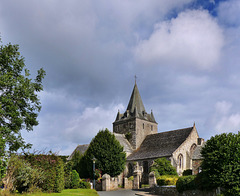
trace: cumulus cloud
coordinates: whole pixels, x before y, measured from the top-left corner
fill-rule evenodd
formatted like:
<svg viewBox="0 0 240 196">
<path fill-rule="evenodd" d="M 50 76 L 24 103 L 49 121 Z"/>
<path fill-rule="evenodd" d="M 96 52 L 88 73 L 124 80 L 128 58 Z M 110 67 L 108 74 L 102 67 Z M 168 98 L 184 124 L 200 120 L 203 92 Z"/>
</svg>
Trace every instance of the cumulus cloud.
<svg viewBox="0 0 240 196">
<path fill-rule="evenodd" d="M 220 22 L 226 25 L 235 26 L 240 26 L 240 22 L 239 17 L 240 19 L 240 11 L 239 13 L 240 7 L 240 1 L 238 0 L 231 0 L 229 1 L 221 2 L 218 8 L 218 18 Z"/>
<path fill-rule="evenodd" d="M 212 69 L 218 62 L 220 58 L 221 52 L 224 42 L 224 38 L 221 29 L 214 18 L 205 10 L 189 10 L 179 14 L 176 18 L 156 24 L 154 31 L 148 40 L 141 40 L 135 50 L 135 57 L 137 62 L 145 64 L 172 65 L 195 67 L 199 69 L 206 70 Z"/>
<path fill-rule="evenodd" d="M 235 132 L 240 130 L 240 113 L 238 112 L 233 112 L 232 108 L 233 104 L 231 102 L 225 101 L 220 101 L 215 104 L 215 113 L 212 120 L 213 126 L 215 130 L 217 133 L 230 132 Z"/>
<path fill-rule="evenodd" d="M 45 150 L 45 148 L 61 154 L 68 154 L 72 152 L 75 147 L 79 144 L 85 144 L 90 142 L 92 138 L 96 135 L 99 130 L 107 128 L 112 131 L 112 123 L 115 119 L 118 109 L 123 109 L 123 105 L 119 104 L 109 103 L 109 105 L 101 106 L 103 105 L 91 106 L 87 106 L 76 98 L 70 97 L 64 92 L 58 93 L 60 92 L 54 93 L 45 92 L 41 94 L 43 105 L 47 106 L 43 109 L 39 119 L 39 126 L 36 127 L 33 132 L 28 133 L 24 133 L 24 138 L 26 138 L 26 141 L 33 144 L 33 149 Z"/>
</svg>

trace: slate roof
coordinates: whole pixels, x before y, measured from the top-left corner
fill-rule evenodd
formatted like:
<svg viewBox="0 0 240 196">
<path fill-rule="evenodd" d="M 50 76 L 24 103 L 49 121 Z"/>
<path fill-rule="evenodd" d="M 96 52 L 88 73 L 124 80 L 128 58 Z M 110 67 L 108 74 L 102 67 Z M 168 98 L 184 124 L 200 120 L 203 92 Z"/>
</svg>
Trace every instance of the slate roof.
<svg viewBox="0 0 240 196">
<path fill-rule="evenodd" d="M 126 110 L 125 113 L 121 114 L 118 112 L 116 119 L 114 123 L 119 121 L 126 120 L 133 118 L 137 118 L 135 117 L 142 119 L 147 120 L 151 122 L 155 122 L 156 123 L 155 119 L 152 112 L 149 114 L 147 113 L 143 104 L 139 91 L 136 83 L 135 83 L 130 99 Z"/>
<path fill-rule="evenodd" d="M 150 159 L 162 157 L 167 157 L 171 156 L 174 151 L 183 143 L 190 134 L 193 129 L 193 127 L 189 127 L 189 128 L 180 129 L 171 131 L 163 132 L 155 134 L 148 135 L 143 142 L 140 147 L 131 154 L 127 159 L 129 161 L 145 159 Z"/>
<path fill-rule="evenodd" d="M 120 145 L 123 146 L 125 152 L 128 153 L 132 153 L 133 151 L 133 150 L 130 143 L 129 142 L 126 138 L 124 134 L 113 133 L 118 141 L 119 141 Z"/>
<path fill-rule="evenodd" d="M 205 141 L 202 146 L 198 145 L 194 151 L 192 157 L 192 159 L 196 160 L 200 160 L 203 159 L 201 153 L 202 148 L 205 146 Z"/>
<path fill-rule="evenodd" d="M 88 149 L 89 145 L 90 144 L 85 144 L 83 145 L 78 145 L 71 155 L 69 156 L 67 160 L 71 160 L 73 156 L 76 152 L 80 152 L 80 154 L 84 154 L 87 149 Z"/>
</svg>

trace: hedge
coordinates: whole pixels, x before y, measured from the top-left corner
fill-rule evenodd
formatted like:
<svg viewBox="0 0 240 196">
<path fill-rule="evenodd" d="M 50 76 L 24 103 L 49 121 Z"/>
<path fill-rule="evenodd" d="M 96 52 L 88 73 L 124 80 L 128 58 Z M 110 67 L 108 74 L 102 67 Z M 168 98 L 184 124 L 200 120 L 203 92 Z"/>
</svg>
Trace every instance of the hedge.
<svg viewBox="0 0 240 196">
<path fill-rule="evenodd" d="M 36 155 L 32 154 L 24 154 L 26 155 L 22 157 L 30 163 L 33 168 L 39 168 L 43 170 L 45 175 L 45 177 L 42 184 L 40 188 L 44 191 L 49 192 L 61 192 L 64 188 L 64 166 L 63 161 L 61 158 L 54 154 L 47 154 L 49 155 L 44 154 L 40 154 Z"/>
<path fill-rule="evenodd" d="M 176 185 L 176 183 L 179 177 L 177 176 L 168 175 L 164 175 L 157 178 L 157 183 L 159 186 L 168 185 Z"/>
<path fill-rule="evenodd" d="M 178 192 L 181 193 L 184 191 L 188 190 L 192 190 L 197 189 L 197 187 L 195 181 L 196 176 L 194 176 L 188 175 L 190 176 L 185 176 L 179 177 L 179 178 L 176 183 L 176 187 Z"/>
</svg>

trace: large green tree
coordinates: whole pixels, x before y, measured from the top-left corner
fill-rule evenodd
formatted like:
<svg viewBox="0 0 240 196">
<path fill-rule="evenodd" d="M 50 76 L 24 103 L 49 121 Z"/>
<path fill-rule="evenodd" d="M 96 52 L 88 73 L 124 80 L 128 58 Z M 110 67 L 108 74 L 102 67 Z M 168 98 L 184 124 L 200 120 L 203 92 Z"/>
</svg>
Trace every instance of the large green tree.
<svg viewBox="0 0 240 196">
<path fill-rule="evenodd" d="M 34 126 L 38 125 L 37 117 L 41 107 L 40 101 L 37 93 L 43 90 L 42 81 L 45 75 L 45 71 L 42 69 L 38 70 L 38 73 L 35 79 L 30 78 L 30 74 L 25 64 L 24 59 L 20 54 L 18 45 L 6 44 L 8 45 L 1 45 L 0 48 L 0 133 L 5 140 L 7 146 L 10 151 L 16 151 L 21 148 L 23 149 L 31 146 L 25 142 L 21 135 L 21 130 L 24 129 L 28 131 L 32 131 Z"/>
<path fill-rule="evenodd" d="M 210 189 L 214 188 L 221 187 L 225 189 L 224 195 L 236 195 L 234 196 L 240 195 L 240 133 L 236 134 L 230 133 L 222 133 L 224 134 L 217 135 L 208 140 L 202 150 L 202 155 L 203 159 L 202 166 L 202 171 L 198 177 L 202 182 L 202 187 L 205 188 Z"/>
<path fill-rule="evenodd" d="M 99 169 L 104 174 L 106 173 L 113 177 L 118 175 L 123 171 L 125 166 L 126 156 L 125 151 L 124 153 L 123 148 L 113 134 L 107 129 L 103 130 L 100 130 L 97 135 L 93 138 L 89 146 L 89 147 L 84 156 L 84 161 L 86 161 L 86 165 L 90 176 L 92 176 L 93 167 L 93 163 L 92 158 L 95 157 L 96 159 L 96 169 Z"/>
</svg>

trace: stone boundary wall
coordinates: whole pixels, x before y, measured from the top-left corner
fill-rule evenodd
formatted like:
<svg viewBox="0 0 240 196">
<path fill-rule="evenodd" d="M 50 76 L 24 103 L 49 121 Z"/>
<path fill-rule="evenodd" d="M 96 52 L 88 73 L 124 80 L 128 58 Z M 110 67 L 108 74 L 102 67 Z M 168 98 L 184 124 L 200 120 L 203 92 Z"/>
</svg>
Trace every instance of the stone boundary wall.
<svg viewBox="0 0 240 196">
<path fill-rule="evenodd" d="M 176 186 L 156 186 L 152 188 L 151 191 L 154 194 L 164 196 L 217 196 L 217 195 L 216 191 L 208 191 L 192 190 L 185 191 L 182 193 L 178 193 Z"/>
<path fill-rule="evenodd" d="M 133 180 L 128 180 L 128 178 L 124 178 L 124 189 L 133 189 Z"/>
<path fill-rule="evenodd" d="M 111 178 L 110 175 L 106 174 L 104 174 L 102 178 L 102 191 L 107 191 L 114 190 L 118 189 L 118 181 L 117 177 L 115 178 Z"/>
</svg>

